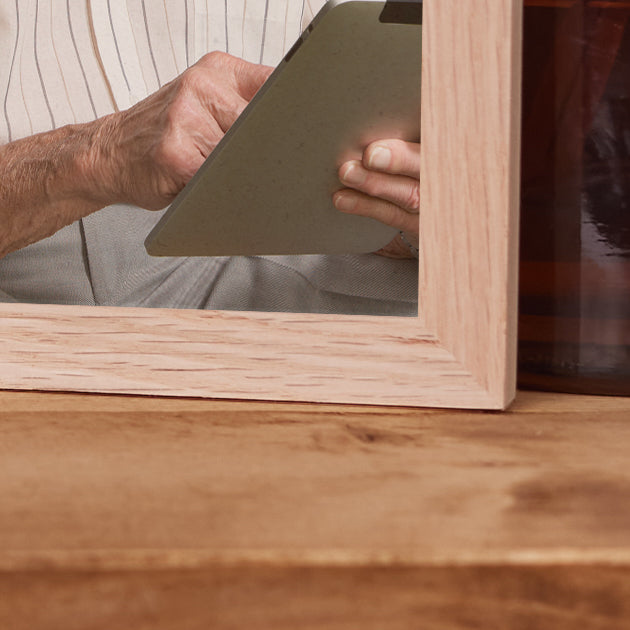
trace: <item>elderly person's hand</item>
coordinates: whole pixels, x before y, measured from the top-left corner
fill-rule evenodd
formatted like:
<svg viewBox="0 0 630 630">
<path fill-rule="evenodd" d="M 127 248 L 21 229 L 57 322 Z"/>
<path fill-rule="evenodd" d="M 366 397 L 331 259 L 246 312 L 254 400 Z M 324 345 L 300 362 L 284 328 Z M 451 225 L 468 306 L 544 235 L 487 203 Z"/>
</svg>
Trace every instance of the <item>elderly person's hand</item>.
<svg viewBox="0 0 630 630">
<path fill-rule="evenodd" d="M 388 139 L 372 143 L 365 149 L 361 161 L 352 161 L 344 163 L 339 170 L 340 181 L 348 187 L 334 194 L 333 202 L 338 210 L 351 214 L 356 214 L 373 218 L 402 231 L 391 243 L 376 253 L 393 258 L 408 258 L 417 257 L 419 231 L 420 183 L 420 144 Z"/>
<path fill-rule="evenodd" d="M 170 203 L 199 168 L 271 73 L 273 68 L 251 63 L 224 53 L 214 52 L 206 55 L 184 73 L 155 93 L 126 111 L 114 114 L 101 120 L 92 155 L 98 176 L 96 193 L 104 203 L 126 202 L 148 209 L 161 209 Z"/>
<path fill-rule="evenodd" d="M 170 203 L 201 165 L 270 74 L 271 68 L 246 62 L 230 55 L 215 52 L 209 54 L 166 86 L 129 109 L 86 123 L 66 126 L 11 142 L 0 147 L 0 257 L 52 234 L 82 217 L 114 203 L 128 203 L 149 209 L 161 209 Z"/>
</svg>

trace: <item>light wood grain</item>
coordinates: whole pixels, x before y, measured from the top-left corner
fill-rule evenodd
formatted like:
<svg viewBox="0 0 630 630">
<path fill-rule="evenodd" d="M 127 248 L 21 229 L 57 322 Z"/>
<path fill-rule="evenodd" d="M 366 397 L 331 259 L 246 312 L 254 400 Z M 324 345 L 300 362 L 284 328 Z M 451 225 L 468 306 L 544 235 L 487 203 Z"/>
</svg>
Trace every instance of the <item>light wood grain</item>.
<svg viewBox="0 0 630 630">
<path fill-rule="evenodd" d="M 419 318 L 364 317 L 270 314 L 22 305 L 0 305 L 0 387 L 7 389 L 69 390 L 279 400 L 291 400 L 496 409 L 506 407 L 514 396 L 516 360 L 516 296 L 517 236 L 521 6 L 519 0 L 427 0 L 424 5 L 422 211 Z"/>
<path fill-rule="evenodd" d="M 0 394 L 0 628 L 12 630 L 101 629 L 116 627 L 148 629 L 308 628 L 325 630 L 351 628 L 512 629 L 625 629 L 630 611 L 630 473 L 626 464 L 630 440 L 630 399 L 568 396 L 521 392 L 509 412 L 448 411 L 358 406 L 7 392 Z"/>
<path fill-rule="evenodd" d="M 422 317 L 427 326 L 479 381 L 483 388 L 508 398 L 513 395 L 516 365 L 515 359 L 517 295 L 513 279 L 518 273 L 518 219 L 520 168 L 520 125 L 522 2 L 483 0 L 475 2 L 425 2 L 424 29 L 422 127 L 422 212 L 421 225 L 423 258 L 420 268 Z"/>
</svg>

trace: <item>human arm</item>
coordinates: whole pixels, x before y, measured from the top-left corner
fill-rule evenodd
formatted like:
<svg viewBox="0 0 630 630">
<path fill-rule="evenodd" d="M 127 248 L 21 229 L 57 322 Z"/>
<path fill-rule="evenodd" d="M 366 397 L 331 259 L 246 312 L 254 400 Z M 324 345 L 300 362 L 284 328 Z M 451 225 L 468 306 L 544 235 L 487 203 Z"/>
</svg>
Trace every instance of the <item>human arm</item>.
<svg viewBox="0 0 630 630">
<path fill-rule="evenodd" d="M 0 257 L 50 235 L 79 218 L 93 212 L 101 207 L 96 200 L 90 198 L 89 173 L 87 167 L 87 155 L 94 138 L 94 128 L 91 124 L 67 126 L 50 132 L 39 134 L 0 146 Z"/>
<path fill-rule="evenodd" d="M 169 84 L 131 108 L 85 124 L 67 126 L 0 146 L 0 256 L 39 240 L 82 217 L 113 203 L 128 203 L 149 209 L 160 209 L 169 204 L 201 165 L 271 72 L 270 68 L 250 63 L 223 53 L 210 53 Z"/>
<path fill-rule="evenodd" d="M 333 201 L 338 210 L 351 214 L 356 214 L 373 218 L 398 229 L 402 232 L 385 247 L 377 253 L 391 258 L 410 258 L 416 256 L 419 238 L 420 176 L 420 144 L 391 139 L 376 141 L 365 148 L 362 160 L 346 162 L 339 169 L 340 181 L 348 187 L 334 194 Z"/>
</svg>

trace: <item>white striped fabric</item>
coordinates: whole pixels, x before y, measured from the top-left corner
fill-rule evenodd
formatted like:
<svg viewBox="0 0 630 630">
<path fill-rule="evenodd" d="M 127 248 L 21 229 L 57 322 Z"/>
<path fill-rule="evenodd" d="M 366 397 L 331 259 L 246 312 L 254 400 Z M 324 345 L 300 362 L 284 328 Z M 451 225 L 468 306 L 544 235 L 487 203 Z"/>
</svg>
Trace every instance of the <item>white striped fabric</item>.
<svg viewBox="0 0 630 630">
<path fill-rule="evenodd" d="M 325 0 L 3 0 L 0 4 L 0 97 L 3 101 L 0 116 L 0 143 L 72 123 L 84 122 L 117 110 L 125 109 L 171 80 L 208 51 L 222 50 L 251 61 L 275 65 L 299 35 L 300 30 L 324 4 Z"/>
</svg>

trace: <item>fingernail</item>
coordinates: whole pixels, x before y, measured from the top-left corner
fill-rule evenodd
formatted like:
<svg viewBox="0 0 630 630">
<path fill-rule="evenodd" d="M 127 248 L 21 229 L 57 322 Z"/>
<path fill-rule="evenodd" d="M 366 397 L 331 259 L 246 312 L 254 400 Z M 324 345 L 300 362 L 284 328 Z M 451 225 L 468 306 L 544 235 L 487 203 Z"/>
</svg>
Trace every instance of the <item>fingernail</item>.
<svg viewBox="0 0 630 630">
<path fill-rule="evenodd" d="M 391 150 L 382 146 L 376 146 L 371 151 L 367 162 L 368 167 L 377 170 L 384 170 L 390 167 L 392 158 Z"/>
<path fill-rule="evenodd" d="M 355 202 L 353 196 L 350 194 L 342 191 L 336 193 L 333 197 L 333 203 L 338 210 L 344 212 L 350 212 L 355 208 Z"/>
<path fill-rule="evenodd" d="M 367 175 L 363 168 L 356 162 L 349 162 L 343 170 L 342 168 L 341 181 L 352 186 L 364 184 Z"/>
</svg>

